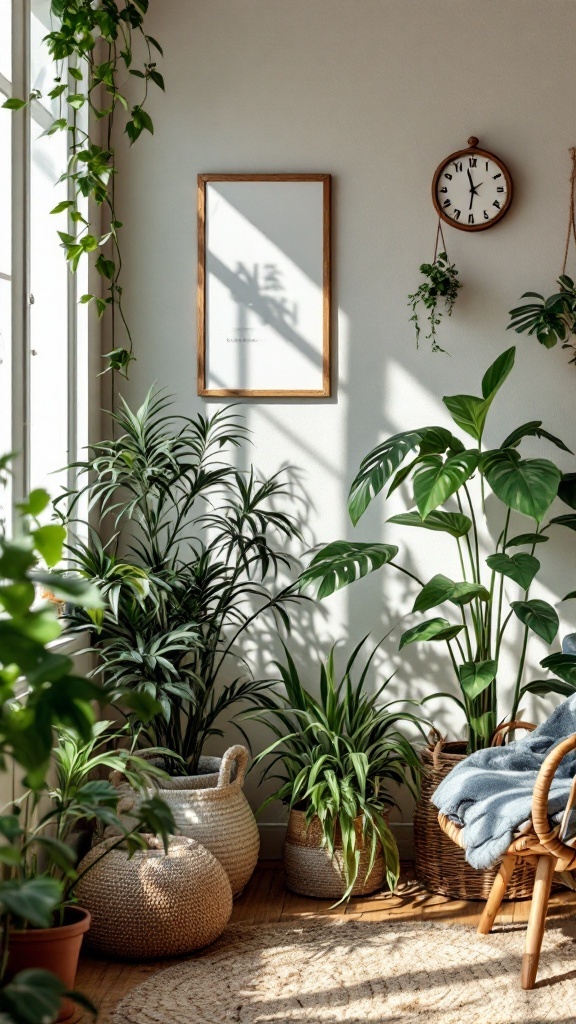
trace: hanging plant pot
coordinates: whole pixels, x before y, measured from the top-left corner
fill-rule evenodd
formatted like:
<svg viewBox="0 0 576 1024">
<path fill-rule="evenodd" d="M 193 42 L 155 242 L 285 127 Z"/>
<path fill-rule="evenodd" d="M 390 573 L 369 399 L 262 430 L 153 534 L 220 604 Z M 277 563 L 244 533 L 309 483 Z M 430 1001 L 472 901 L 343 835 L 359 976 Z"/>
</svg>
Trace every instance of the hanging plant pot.
<svg viewBox="0 0 576 1024">
<path fill-rule="evenodd" d="M 341 899 L 347 889 L 343 867 L 342 845 L 336 833 L 335 856 L 331 857 L 327 847 L 322 845 L 323 831 L 319 818 L 314 817 L 307 827 L 305 811 L 291 809 L 284 850 L 284 864 L 286 884 L 291 891 L 306 896 L 329 899 Z M 361 853 L 357 880 L 351 892 L 351 896 L 365 895 L 382 889 L 385 876 L 385 862 L 380 845 L 372 869 L 368 875 L 370 850 L 364 843 L 362 833 L 362 817 L 355 818 L 356 840 Z"/>
<path fill-rule="evenodd" d="M 67 989 L 73 990 L 80 951 L 84 936 L 90 927 L 91 917 L 89 911 L 76 907 L 66 907 L 64 914 L 64 925 L 43 929 L 35 929 L 11 930 L 10 935 L 7 974 L 7 981 L 23 970 L 32 968 L 48 970 L 57 976 Z M 76 1009 L 74 1002 L 68 998 L 63 998 L 57 1022 L 70 1021 Z"/>
<path fill-rule="evenodd" d="M 475 869 L 466 862 L 464 852 L 442 830 L 438 822 L 438 811 L 431 801 L 431 796 L 440 783 L 454 767 L 466 758 L 466 743 L 444 743 L 440 741 L 433 747 L 426 748 L 420 753 L 424 768 L 420 797 L 416 805 L 414 816 L 415 869 L 417 880 L 431 892 L 457 899 L 470 900 L 487 900 L 498 868 L 481 871 Z M 505 896 L 506 900 L 530 899 L 533 891 L 536 858 L 518 858 Z"/>
<path fill-rule="evenodd" d="M 234 896 L 239 895 L 251 877 L 257 862 L 260 844 L 259 833 L 254 815 L 242 790 L 249 756 L 245 746 L 235 745 L 227 750 L 222 758 L 200 758 L 201 774 L 194 776 L 179 776 L 157 780 L 156 784 L 162 798 L 170 807 L 179 834 L 196 840 L 212 853 L 223 866 L 228 876 Z M 126 795 L 124 808 L 127 812 L 134 807 L 137 798 L 120 773 L 113 772 L 109 780 Z"/>
</svg>

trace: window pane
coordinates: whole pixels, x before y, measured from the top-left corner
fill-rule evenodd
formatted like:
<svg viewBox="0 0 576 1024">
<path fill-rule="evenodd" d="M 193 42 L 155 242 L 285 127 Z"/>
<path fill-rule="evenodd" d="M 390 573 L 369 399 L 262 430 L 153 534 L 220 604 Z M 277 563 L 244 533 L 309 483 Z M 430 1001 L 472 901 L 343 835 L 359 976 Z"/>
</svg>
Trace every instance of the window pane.
<svg viewBox="0 0 576 1024">
<path fill-rule="evenodd" d="M 11 117 L 10 111 L 0 110 L 0 273 L 9 274 L 11 267 Z M 6 97 L 0 90 L 0 105 L 5 101 Z"/>
<path fill-rule="evenodd" d="M 32 304 L 31 309 L 30 410 L 30 483 L 32 487 L 44 486 L 54 497 L 66 483 L 66 474 L 61 472 L 68 459 L 68 301 L 67 286 L 69 273 L 56 229 L 66 230 L 66 217 L 50 216 L 50 210 L 66 197 L 66 183 L 54 184 L 66 168 L 67 133 L 59 132 L 51 136 L 40 137 L 40 127 L 33 121 L 32 132 L 30 219 L 30 251 Z"/>
<path fill-rule="evenodd" d="M 30 81 L 31 89 L 37 89 L 41 92 L 42 96 L 39 102 L 56 117 L 60 115 L 60 99 L 49 100 L 47 93 L 54 87 L 55 67 L 43 39 L 53 27 L 53 21 L 50 14 L 50 0 L 32 0 L 31 5 L 30 38 Z"/>
<path fill-rule="evenodd" d="M 11 42 L 11 22 L 12 24 L 11 12 L 12 0 L 0 0 L 0 72 L 8 81 L 12 81 Z"/>
<path fill-rule="evenodd" d="M 11 425 L 12 402 L 11 393 L 11 282 L 0 277 L 0 455 L 6 454 L 12 450 Z M 0 485 L 0 519 L 6 523 L 6 527 L 10 530 L 10 518 L 9 511 L 11 504 L 10 487 L 5 488 Z"/>
</svg>

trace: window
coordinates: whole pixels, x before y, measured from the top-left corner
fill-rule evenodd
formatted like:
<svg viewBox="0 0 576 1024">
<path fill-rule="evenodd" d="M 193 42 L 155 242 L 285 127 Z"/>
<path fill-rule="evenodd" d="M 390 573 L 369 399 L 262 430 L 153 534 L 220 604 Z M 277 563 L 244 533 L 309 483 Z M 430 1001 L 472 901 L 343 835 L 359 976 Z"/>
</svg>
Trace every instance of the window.
<svg viewBox="0 0 576 1024">
<path fill-rule="evenodd" d="M 16 499 L 32 487 L 45 487 L 53 496 L 72 483 L 64 468 L 87 442 L 88 400 L 88 312 L 77 304 L 77 295 L 87 291 L 87 268 L 81 265 L 76 276 L 69 272 L 56 230 L 68 230 L 66 216 L 49 214 L 59 202 L 68 198 L 66 182 L 57 182 L 67 165 L 67 132 L 43 135 L 55 117 L 67 115 L 49 95 L 55 70 L 43 39 L 51 29 L 50 0 L 0 0 L 0 104 L 10 95 L 26 97 L 35 89 L 42 94 L 22 111 L 0 110 L 0 453 L 13 450 L 20 455 L 14 464 L 13 491 Z M 3 516 L 8 517 L 9 498 L 4 496 Z"/>
</svg>

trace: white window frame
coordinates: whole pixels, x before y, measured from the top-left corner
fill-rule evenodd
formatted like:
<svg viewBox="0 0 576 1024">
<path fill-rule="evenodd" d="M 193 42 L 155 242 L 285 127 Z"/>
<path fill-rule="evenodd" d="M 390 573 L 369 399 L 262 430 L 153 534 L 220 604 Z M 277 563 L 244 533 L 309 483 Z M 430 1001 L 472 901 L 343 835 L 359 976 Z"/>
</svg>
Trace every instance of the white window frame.
<svg viewBox="0 0 576 1024">
<path fill-rule="evenodd" d="M 31 291 L 30 256 L 30 165 L 32 132 L 35 126 L 46 128 L 52 123 L 51 114 L 35 99 L 21 111 L 13 112 L 3 111 L 2 116 L 11 116 L 12 148 L 12 239 L 11 294 L 12 298 L 11 391 L 11 450 L 19 454 L 12 464 L 12 500 L 16 501 L 28 493 L 36 482 L 30 479 L 30 416 L 31 306 L 34 300 Z M 78 368 L 77 347 L 78 299 L 76 275 L 69 272 L 67 282 L 67 350 L 68 362 L 67 401 L 67 445 L 68 463 L 75 461 L 82 453 L 78 451 Z M 6 95 L 27 98 L 30 92 L 30 30 L 31 0 L 12 0 L 12 83 L 0 75 L 0 88 Z M 86 435 L 90 443 L 99 435 L 101 426 L 100 413 L 101 404 L 100 385 L 98 378 L 100 351 L 100 329 L 95 317 L 90 315 L 88 343 L 88 372 L 89 378 Z M 67 483 L 69 489 L 75 485 L 75 472 L 70 468 Z M 90 271 L 90 283 L 96 286 L 90 289 L 98 294 L 99 282 L 94 281 L 95 272 Z M 73 183 L 68 182 L 68 198 L 73 199 Z"/>
</svg>

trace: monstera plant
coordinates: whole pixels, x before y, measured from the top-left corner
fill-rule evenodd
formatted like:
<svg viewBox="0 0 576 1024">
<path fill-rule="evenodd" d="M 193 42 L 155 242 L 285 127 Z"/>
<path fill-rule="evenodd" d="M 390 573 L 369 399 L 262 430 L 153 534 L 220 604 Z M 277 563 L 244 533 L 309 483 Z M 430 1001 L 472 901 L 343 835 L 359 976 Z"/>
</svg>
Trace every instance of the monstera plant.
<svg viewBox="0 0 576 1024">
<path fill-rule="evenodd" d="M 390 517 L 388 521 L 408 528 L 446 533 L 454 540 L 454 563 L 425 581 L 397 561 L 398 547 L 388 543 L 333 542 L 318 552 L 300 578 L 301 589 L 314 584 L 321 598 L 386 565 L 410 578 L 418 588 L 411 611 L 423 618 L 401 635 L 400 649 L 414 643 L 444 642 L 457 683 L 457 695 L 449 694 L 463 712 L 468 726 L 468 752 L 487 746 L 505 710 L 499 706 L 499 670 L 504 637 L 515 621 L 523 627 L 512 699 L 506 710 L 514 720 L 524 693 L 565 693 L 566 678 L 523 682 L 529 637 L 535 634 L 551 645 L 560 627 L 557 612 L 547 601 L 531 596 L 531 588 L 541 568 L 540 555 L 552 529 L 558 526 L 576 530 L 576 513 L 548 516 L 556 496 L 572 509 L 576 509 L 576 473 L 564 474 L 549 458 L 523 458 L 519 450 L 524 438 L 541 438 L 565 452 L 570 452 L 564 442 L 544 429 L 540 420 L 527 421 L 506 436 L 498 447 L 487 449 L 483 446 L 484 429 L 494 399 L 514 367 L 515 348 L 510 348 L 498 357 L 483 376 L 480 395 L 455 395 L 442 399 L 457 427 L 474 440 L 471 448 L 445 427 L 422 427 L 389 437 L 365 457 L 349 492 L 349 513 L 355 525 L 373 499 L 387 486 L 387 497 L 403 485 L 411 484 L 410 510 Z M 488 491 L 495 497 L 500 520 L 495 529 L 491 500 L 490 527 L 485 522 L 485 505 Z M 530 520 L 524 525 L 518 522 L 519 516 Z M 491 552 L 483 550 L 490 537 Z"/>
</svg>

